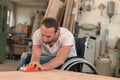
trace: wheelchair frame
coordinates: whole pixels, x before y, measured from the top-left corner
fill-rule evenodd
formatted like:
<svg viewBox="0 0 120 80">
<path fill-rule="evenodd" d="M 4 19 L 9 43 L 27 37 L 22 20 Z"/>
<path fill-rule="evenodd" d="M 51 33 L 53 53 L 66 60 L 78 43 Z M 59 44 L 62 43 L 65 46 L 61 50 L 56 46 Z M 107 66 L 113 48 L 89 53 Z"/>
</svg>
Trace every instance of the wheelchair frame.
<svg viewBox="0 0 120 80">
<path fill-rule="evenodd" d="M 71 70 L 72 67 L 77 68 L 79 68 L 74 65 L 80 65 L 78 66 L 82 68 L 84 63 L 85 64 L 93 71 L 93 74 L 98 74 L 98 71 L 94 65 L 85 59 L 84 58 L 83 55 L 81 56 L 77 57 L 79 56 L 75 57 L 74 57 L 67 61 L 62 65 L 60 69 L 63 70 L 72 71 L 81 72 L 81 69 L 73 69 Z M 87 45 L 88 43 L 88 39 L 91 39 L 89 38 L 94 39 L 96 38 L 90 36 L 89 37 L 85 37 L 85 38 L 86 39 L 82 38 L 81 37 L 82 41 L 85 40 L 84 43 L 85 44 L 81 43 L 84 45 L 84 47 L 87 47 L 86 43 Z M 86 52 L 86 48 L 82 48 L 84 49 L 84 54 Z M 79 39 L 80 39 L 81 38 L 76 38 L 75 41 L 75 42 Z M 80 54 L 77 50 L 77 55 Z M 82 56 L 83 58 L 81 58 Z M 76 44 L 77 44 L 77 43 L 76 42 Z"/>
</svg>

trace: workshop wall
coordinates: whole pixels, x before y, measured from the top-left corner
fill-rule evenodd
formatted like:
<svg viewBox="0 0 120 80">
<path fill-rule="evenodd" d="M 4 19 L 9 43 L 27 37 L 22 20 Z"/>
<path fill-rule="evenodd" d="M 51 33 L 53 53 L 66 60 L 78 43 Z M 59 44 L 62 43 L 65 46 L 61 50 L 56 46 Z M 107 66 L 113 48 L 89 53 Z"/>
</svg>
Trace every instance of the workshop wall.
<svg viewBox="0 0 120 80">
<path fill-rule="evenodd" d="M 120 37 L 120 0 L 111 0 L 112 1 L 116 2 L 115 3 L 115 11 L 113 17 L 111 18 L 111 22 L 109 22 L 109 18 L 107 14 L 107 3 L 109 0 L 93 0 L 94 2 L 92 3 L 92 7 L 90 11 L 83 11 L 80 13 L 81 12 L 77 13 L 80 15 L 78 15 L 79 19 L 78 17 L 79 21 L 79 25 L 83 24 L 84 23 L 91 23 L 97 25 L 98 25 L 99 21 L 101 24 L 101 35 L 102 33 L 105 28 L 109 29 L 109 36 L 108 47 L 111 48 L 115 48 L 117 39 Z M 114 49 L 109 49 L 109 54 L 111 58 L 112 62 L 112 66 L 113 68 L 115 67 L 116 59 L 116 51 L 112 50 Z M 99 50 L 99 41 L 98 39 L 96 46 L 97 44 L 96 48 L 97 47 L 96 53 L 98 56 Z M 103 4 L 105 7 L 102 11 L 99 9 L 100 4 Z M 96 37 L 98 38 L 99 40 L 100 38 L 100 36 L 102 35 Z"/>
<path fill-rule="evenodd" d="M 91 23 L 97 25 L 99 21 L 100 23 L 101 21 L 101 26 L 102 28 L 106 28 L 110 29 L 110 38 L 112 38 L 116 36 L 119 37 L 120 35 L 120 34 L 118 34 L 119 31 L 118 30 L 120 29 L 119 25 L 120 27 L 120 19 L 119 21 L 120 17 L 120 1 L 118 0 L 112 0 L 113 1 L 115 2 L 115 12 L 112 18 L 111 24 L 109 21 L 109 18 L 107 14 L 107 6 L 107 2 L 111 0 L 108 0 L 94 0 L 95 2 L 93 6 L 92 4 L 92 7 L 91 11 L 84 11 L 80 14 L 79 15 L 79 24 L 86 23 Z M 99 8 L 98 8 L 101 3 L 105 5 L 106 7 L 102 12 L 102 14 L 101 16 L 101 12 Z M 112 32 L 111 30 L 112 27 Z"/>
<path fill-rule="evenodd" d="M 37 10 L 40 11 L 42 10 L 40 9 L 39 9 L 35 8 L 37 9 L 33 8 L 35 9 L 29 8 L 25 8 L 21 7 L 23 8 L 19 7 L 16 9 L 16 16 L 17 14 L 16 19 L 16 24 L 20 23 L 25 24 L 25 23 L 29 25 L 30 25 L 30 21 L 32 16 L 35 16 Z"/>
</svg>

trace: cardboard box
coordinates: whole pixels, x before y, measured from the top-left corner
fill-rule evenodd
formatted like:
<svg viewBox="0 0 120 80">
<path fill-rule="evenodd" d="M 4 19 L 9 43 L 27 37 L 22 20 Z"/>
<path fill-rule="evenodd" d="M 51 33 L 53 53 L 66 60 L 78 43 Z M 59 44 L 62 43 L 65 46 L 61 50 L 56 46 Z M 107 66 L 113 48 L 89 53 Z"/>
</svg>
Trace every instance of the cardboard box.
<svg viewBox="0 0 120 80">
<path fill-rule="evenodd" d="M 24 52 L 26 52 L 26 50 L 27 46 L 25 45 L 20 45 L 14 44 L 13 47 L 13 54 L 20 55 Z"/>
<path fill-rule="evenodd" d="M 32 27 L 26 24 L 19 24 L 21 23 L 17 24 L 16 28 L 16 32 L 20 32 L 24 33 L 27 38 L 29 35 L 30 32 L 31 34 Z M 31 28 L 31 29 L 30 30 L 30 28 Z"/>
</svg>

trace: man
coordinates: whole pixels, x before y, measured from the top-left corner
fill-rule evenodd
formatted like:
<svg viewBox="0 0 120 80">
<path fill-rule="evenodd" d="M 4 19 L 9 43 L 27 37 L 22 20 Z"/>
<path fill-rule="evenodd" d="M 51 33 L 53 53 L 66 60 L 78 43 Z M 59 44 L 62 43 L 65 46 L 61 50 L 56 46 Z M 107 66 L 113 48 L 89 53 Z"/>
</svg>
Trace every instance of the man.
<svg viewBox="0 0 120 80">
<path fill-rule="evenodd" d="M 32 57 L 31 54 L 27 53 L 27 54 L 24 53 L 21 57 L 20 63 L 18 67 L 18 71 L 20 68 L 20 67 L 27 64 L 28 65 L 34 66 L 34 65 L 42 71 L 43 70 L 47 70 L 56 68 L 62 65 L 69 57 L 73 57 L 76 56 L 76 52 L 75 45 L 74 37 L 72 33 L 66 29 L 61 27 L 58 27 L 58 24 L 56 20 L 52 18 L 49 17 L 49 18 L 44 19 L 42 23 L 40 28 L 34 32 L 32 39 L 33 43 L 32 50 Z M 44 54 L 42 54 L 43 51 L 41 50 L 44 50 Z"/>
</svg>

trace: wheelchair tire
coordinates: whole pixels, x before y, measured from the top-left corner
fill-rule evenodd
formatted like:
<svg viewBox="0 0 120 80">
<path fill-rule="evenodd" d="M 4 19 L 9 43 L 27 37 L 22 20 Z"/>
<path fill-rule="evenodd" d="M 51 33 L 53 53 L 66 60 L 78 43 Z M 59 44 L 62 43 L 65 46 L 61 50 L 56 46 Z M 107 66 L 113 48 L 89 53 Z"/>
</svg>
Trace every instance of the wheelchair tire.
<svg viewBox="0 0 120 80">
<path fill-rule="evenodd" d="M 93 72 L 93 74 L 98 74 L 98 72 L 96 68 L 93 64 L 86 60 L 82 58 L 73 58 L 69 60 L 62 65 L 60 69 L 63 70 L 65 70 L 70 71 L 71 67 L 72 67 L 77 64 L 86 64 Z"/>
</svg>

